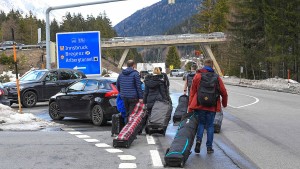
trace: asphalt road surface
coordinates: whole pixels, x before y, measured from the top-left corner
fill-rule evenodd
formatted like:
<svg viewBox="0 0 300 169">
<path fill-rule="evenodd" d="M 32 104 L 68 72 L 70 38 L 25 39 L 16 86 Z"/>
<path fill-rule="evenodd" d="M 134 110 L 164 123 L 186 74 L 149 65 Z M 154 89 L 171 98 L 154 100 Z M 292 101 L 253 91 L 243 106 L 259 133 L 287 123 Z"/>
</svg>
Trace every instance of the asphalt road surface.
<svg viewBox="0 0 300 169">
<path fill-rule="evenodd" d="M 185 168 L 221 169 L 248 168 L 300 168 L 299 162 L 300 152 L 300 134 L 298 129 L 299 125 L 300 115 L 299 95 L 290 94 L 232 86 L 226 86 L 229 94 L 229 107 L 224 109 L 224 117 L 222 129 L 220 134 L 215 134 L 214 145 L 215 153 L 211 154 L 206 154 L 206 147 L 202 145 L 200 154 L 192 153 L 186 163 Z M 177 127 L 170 122 L 165 138 L 161 135 L 155 135 L 149 136 L 144 133 L 138 136 L 129 149 L 117 148 L 112 148 L 111 123 L 106 126 L 98 127 L 93 126 L 90 121 L 68 118 L 59 122 L 62 126 L 58 128 L 50 128 L 39 131 L 31 132 L 22 131 L 18 132 L 4 131 L 0 132 L 0 168 L 8 169 L 21 168 L 104 168 L 110 169 L 121 168 L 163 168 L 164 158 L 164 153 L 171 143 L 175 134 Z M 170 78 L 171 82 L 170 92 L 173 103 L 173 110 L 176 109 L 178 98 L 183 92 L 183 79 L 178 77 Z M 29 112 L 34 114 L 43 119 L 51 121 L 48 112 L 47 101 L 36 107 L 29 109 L 23 109 L 23 112 Z M 17 110 L 17 105 L 12 106 Z M 203 140 L 206 141 L 205 135 Z"/>
</svg>

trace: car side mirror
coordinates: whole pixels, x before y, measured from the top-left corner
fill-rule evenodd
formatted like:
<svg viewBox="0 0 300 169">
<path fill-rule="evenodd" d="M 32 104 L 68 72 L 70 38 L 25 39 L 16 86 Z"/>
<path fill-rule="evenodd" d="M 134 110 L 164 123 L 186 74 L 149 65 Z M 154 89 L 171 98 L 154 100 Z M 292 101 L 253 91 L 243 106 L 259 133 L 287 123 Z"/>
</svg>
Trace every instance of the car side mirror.
<svg viewBox="0 0 300 169">
<path fill-rule="evenodd" d="M 67 89 L 66 88 L 62 88 L 60 92 L 65 93 L 67 93 Z"/>
<path fill-rule="evenodd" d="M 47 75 L 44 80 L 44 82 L 49 81 L 50 81 L 50 77 Z"/>
</svg>

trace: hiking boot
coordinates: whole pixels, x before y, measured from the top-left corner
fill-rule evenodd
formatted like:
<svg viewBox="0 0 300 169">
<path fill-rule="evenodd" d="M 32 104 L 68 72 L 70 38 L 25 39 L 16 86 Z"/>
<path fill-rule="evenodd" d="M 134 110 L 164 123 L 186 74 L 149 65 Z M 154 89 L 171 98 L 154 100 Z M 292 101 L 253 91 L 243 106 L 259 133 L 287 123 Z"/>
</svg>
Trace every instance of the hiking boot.
<svg viewBox="0 0 300 169">
<path fill-rule="evenodd" d="M 201 141 L 197 141 L 196 143 L 195 150 L 194 148 L 195 153 L 200 153 Z"/>
<path fill-rule="evenodd" d="M 211 147 L 207 147 L 207 154 L 209 154 L 214 153 L 214 149 Z"/>
</svg>

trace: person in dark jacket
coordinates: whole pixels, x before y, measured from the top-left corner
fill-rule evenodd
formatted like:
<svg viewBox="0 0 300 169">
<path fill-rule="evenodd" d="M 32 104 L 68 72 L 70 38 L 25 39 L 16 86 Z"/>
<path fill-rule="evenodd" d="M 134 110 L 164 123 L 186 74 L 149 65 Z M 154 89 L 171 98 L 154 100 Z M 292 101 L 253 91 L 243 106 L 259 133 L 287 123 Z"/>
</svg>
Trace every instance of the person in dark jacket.
<svg viewBox="0 0 300 169">
<path fill-rule="evenodd" d="M 206 145 L 207 149 L 207 153 L 213 153 L 214 151 L 212 147 L 214 132 L 214 120 L 216 113 L 221 111 L 221 101 L 220 96 L 222 97 L 222 103 L 223 107 L 227 107 L 228 95 L 226 89 L 222 80 L 219 76 L 217 77 L 219 86 L 218 89 L 219 94 L 220 94 L 217 99 L 216 106 L 209 107 L 199 104 L 198 103 L 198 95 L 197 93 L 200 88 L 201 84 L 201 79 L 204 73 L 208 73 L 209 72 L 214 73 L 213 66 L 213 62 L 211 59 L 207 59 L 204 63 L 205 67 L 199 70 L 198 70 L 193 80 L 190 92 L 189 101 L 188 112 L 192 112 L 194 111 L 199 114 L 198 115 L 199 121 L 197 135 L 197 139 L 196 143 L 195 150 L 196 153 L 200 153 L 200 148 L 204 131 L 205 125 L 207 128 L 207 140 Z"/>
<path fill-rule="evenodd" d="M 161 73 L 164 77 L 165 84 L 167 88 L 167 95 L 168 99 L 172 105 L 172 100 L 171 99 L 169 90 L 170 84 L 168 77 L 166 73 L 162 72 L 162 68 L 160 66 L 159 68 Z"/>
<path fill-rule="evenodd" d="M 165 83 L 169 90 L 170 83 L 167 75 L 167 74 L 162 72 L 162 68 L 160 66 L 159 68 L 161 73 L 164 77 L 165 79 Z"/>
<path fill-rule="evenodd" d="M 191 65 L 191 67 L 190 71 L 186 76 L 184 88 L 184 94 L 185 96 L 188 91 L 188 95 L 190 94 L 190 90 L 194 76 L 195 76 L 197 68 L 197 66 L 198 65 L 195 64 Z"/>
<path fill-rule="evenodd" d="M 164 76 L 163 74 L 162 76 L 160 69 L 157 67 L 155 67 L 152 75 L 147 75 L 145 78 L 144 83 L 145 85 L 144 98 L 143 100 L 146 105 L 147 113 L 145 122 L 143 125 L 142 130 L 138 133 L 142 133 L 142 131 L 146 124 L 149 116 L 151 113 L 152 107 L 153 107 L 156 100 L 163 101 L 167 101 L 169 100 L 168 93 L 168 87 L 166 86 L 166 82 Z"/>
<path fill-rule="evenodd" d="M 141 87 L 141 83 L 139 73 L 134 68 L 135 64 L 133 60 L 128 60 L 127 63 L 127 68 L 122 71 L 118 77 L 117 82 L 116 81 L 117 88 L 120 94 L 122 99 L 123 99 L 126 110 L 125 124 L 126 123 L 128 122 L 128 118 L 130 114 L 133 110 L 135 106 L 138 102 L 143 102 L 143 93 Z"/>
<path fill-rule="evenodd" d="M 164 77 L 161 73 L 159 69 L 159 68 L 155 67 L 153 71 L 153 75 L 148 75 L 146 76 L 144 81 L 145 85 L 144 98 L 143 100 L 145 104 L 147 104 L 148 115 L 150 112 L 151 114 L 151 110 L 156 100 L 167 101 L 169 100 L 167 96 L 168 92 L 167 93 L 167 88 L 166 83 Z"/>
</svg>

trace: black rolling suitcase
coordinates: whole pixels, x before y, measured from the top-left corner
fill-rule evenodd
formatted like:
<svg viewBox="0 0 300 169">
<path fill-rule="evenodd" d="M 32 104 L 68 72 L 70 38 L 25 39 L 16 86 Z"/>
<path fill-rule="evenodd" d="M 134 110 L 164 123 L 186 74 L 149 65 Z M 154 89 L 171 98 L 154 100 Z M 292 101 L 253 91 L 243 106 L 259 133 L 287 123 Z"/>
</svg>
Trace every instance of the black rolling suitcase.
<svg viewBox="0 0 300 169">
<path fill-rule="evenodd" d="M 142 124 L 144 124 L 145 120 L 146 113 L 144 110 L 144 104 L 142 103 L 137 103 L 133 111 L 129 117 L 129 121 L 128 122 L 123 128 L 116 138 L 114 139 L 113 140 L 113 147 L 122 147 L 129 148 L 131 144 L 134 140 L 136 137 L 138 133 L 142 128 Z"/>
<path fill-rule="evenodd" d="M 178 100 L 178 106 L 176 108 L 175 112 L 173 116 L 173 122 L 176 123 L 180 122 L 183 114 L 187 113 L 188 105 L 188 101 L 189 99 L 187 95 L 181 95 Z"/>
<path fill-rule="evenodd" d="M 220 133 L 222 124 L 223 116 L 223 111 L 222 110 L 219 112 L 217 112 L 214 120 L 214 133 Z"/>
<path fill-rule="evenodd" d="M 156 101 L 153 106 L 146 125 L 146 133 L 152 135 L 150 134 L 158 133 L 164 135 L 165 135 L 167 127 L 169 123 L 171 117 L 172 109 L 172 105 L 169 103 L 171 102 L 163 101 Z"/>
<path fill-rule="evenodd" d="M 111 135 L 112 137 L 118 135 L 124 126 L 124 119 L 123 119 L 121 114 L 119 113 L 117 114 L 113 114 L 112 117 L 112 126 Z"/>
<path fill-rule="evenodd" d="M 193 145 L 194 139 L 197 131 L 198 123 L 198 118 L 197 114 L 193 113 L 190 114 L 190 115 L 185 118 L 187 119 L 182 120 L 179 125 L 177 132 L 173 141 L 169 149 L 167 149 L 164 159 L 165 159 L 165 164 L 166 166 L 175 167 L 183 167 L 186 161 L 191 153 L 191 149 Z"/>
</svg>

